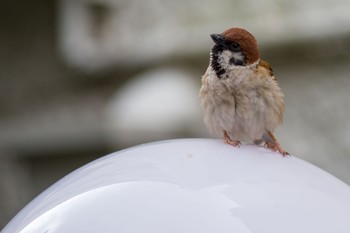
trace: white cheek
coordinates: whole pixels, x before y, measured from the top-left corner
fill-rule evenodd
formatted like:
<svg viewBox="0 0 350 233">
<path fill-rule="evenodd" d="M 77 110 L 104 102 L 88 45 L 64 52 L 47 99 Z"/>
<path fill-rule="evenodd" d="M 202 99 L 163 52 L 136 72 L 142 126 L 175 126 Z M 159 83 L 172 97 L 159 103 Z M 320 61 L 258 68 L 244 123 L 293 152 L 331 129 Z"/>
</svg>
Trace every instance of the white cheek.
<svg viewBox="0 0 350 233">
<path fill-rule="evenodd" d="M 221 64 L 222 68 L 227 69 L 229 66 L 230 60 L 232 56 L 232 52 L 227 50 L 225 50 L 220 54 L 219 59 L 219 63 Z"/>
<path fill-rule="evenodd" d="M 243 61 L 244 59 L 243 55 L 241 53 L 237 53 L 233 52 L 231 53 L 233 58 L 236 60 Z"/>
<path fill-rule="evenodd" d="M 231 66 L 230 62 L 231 58 L 235 58 L 233 59 L 243 61 L 244 59 L 243 55 L 240 53 L 233 52 L 228 50 L 225 50 L 220 54 L 219 59 L 219 63 L 221 64 L 222 68 L 226 69 L 230 67 Z"/>
</svg>

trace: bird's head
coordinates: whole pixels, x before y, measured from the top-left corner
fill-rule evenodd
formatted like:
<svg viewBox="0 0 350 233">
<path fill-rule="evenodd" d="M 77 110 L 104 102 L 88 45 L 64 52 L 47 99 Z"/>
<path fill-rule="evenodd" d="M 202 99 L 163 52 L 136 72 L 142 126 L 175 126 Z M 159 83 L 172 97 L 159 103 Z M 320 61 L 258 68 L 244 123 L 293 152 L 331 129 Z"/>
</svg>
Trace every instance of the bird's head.
<svg viewBox="0 0 350 233">
<path fill-rule="evenodd" d="M 212 38 L 215 44 L 211 51 L 211 65 L 218 74 L 218 77 L 222 75 L 228 67 L 235 66 L 246 66 L 258 61 L 260 57 L 258 48 L 256 40 L 253 35 L 244 29 L 240 28 L 231 28 L 220 34 L 211 34 L 211 38 Z"/>
</svg>

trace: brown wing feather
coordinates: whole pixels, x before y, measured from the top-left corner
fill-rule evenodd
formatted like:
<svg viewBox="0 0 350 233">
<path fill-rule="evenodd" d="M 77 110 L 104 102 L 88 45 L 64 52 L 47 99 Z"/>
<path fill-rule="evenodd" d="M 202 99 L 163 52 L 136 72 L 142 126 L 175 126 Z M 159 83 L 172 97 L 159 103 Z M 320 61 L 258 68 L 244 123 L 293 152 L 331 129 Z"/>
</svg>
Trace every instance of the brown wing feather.
<svg viewBox="0 0 350 233">
<path fill-rule="evenodd" d="M 260 60 L 259 65 L 261 67 L 265 69 L 269 72 L 270 77 L 277 81 L 276 77 L 274 76 L 273 71 L 269 63 L 263 60 Z"/>
</svg>

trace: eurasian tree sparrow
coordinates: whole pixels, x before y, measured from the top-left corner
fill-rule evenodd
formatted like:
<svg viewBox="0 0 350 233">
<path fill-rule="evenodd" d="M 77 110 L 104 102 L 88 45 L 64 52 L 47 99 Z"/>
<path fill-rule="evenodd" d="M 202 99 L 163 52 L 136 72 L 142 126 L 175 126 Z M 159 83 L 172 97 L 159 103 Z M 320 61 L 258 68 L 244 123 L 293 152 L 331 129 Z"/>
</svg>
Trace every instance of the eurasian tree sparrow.
<svg viewBox="0 0 350 233">
<path fill-rule="evenodd" d="M 200 92 L 201 105 L 204 113 L 204 122 L 211 133 L 219 137 L 223 137 L 225 143 L 234 146 L 240 146 L 242 141 L 252 141 L 257 144 L 264 142 L 266 147 L 279 152 L 284 156 L 289 155 L 281 146 L 273 134 L 274 129 L 283 122 L 284 107 L 283 94 L 269 64 L 260 59 L 259 51 L 256 40 L 252 34 L 241 28 L 232 28 L 225 31 L 221 34 L 212 34 L 211 37 L 215 44 L 211 50 L 209 66 L 202 78 L 202 86 Z"/>
</svg>

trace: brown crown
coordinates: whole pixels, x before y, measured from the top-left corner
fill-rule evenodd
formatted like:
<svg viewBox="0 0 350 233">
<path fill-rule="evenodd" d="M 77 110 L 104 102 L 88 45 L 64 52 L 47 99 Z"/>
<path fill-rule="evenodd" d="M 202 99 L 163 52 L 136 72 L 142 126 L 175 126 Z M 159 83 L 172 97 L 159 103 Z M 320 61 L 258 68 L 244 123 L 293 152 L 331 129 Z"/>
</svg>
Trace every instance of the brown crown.
<svg viewBox="0 0 350 233">
<path fill-rule="evenodd" d="M 244 29 L 240 28 L 232 28 L 225 30 L 222 34 L 225 38 L 226 40 L 237 43 L 239 44 L 247 60 L 248 64 L 251 64 L 257 61 L 260 57 L 259 51 L 258 49 L 257 42 L 254 36 L 250 33 Z"/>
</svg>

